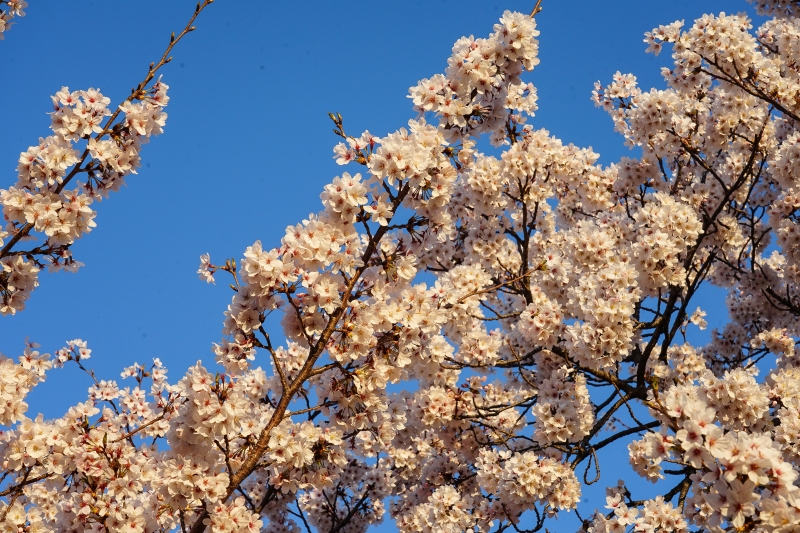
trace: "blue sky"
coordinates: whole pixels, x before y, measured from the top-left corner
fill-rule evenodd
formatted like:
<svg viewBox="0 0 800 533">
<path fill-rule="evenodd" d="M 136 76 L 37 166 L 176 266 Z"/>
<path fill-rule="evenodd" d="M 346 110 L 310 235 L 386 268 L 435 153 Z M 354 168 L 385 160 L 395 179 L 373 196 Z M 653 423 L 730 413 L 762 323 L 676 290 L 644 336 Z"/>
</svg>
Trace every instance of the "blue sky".
<svg viewBox="0 0 800 533">
<path fill-rule="evenodd" d="M 335 138 L 327 112 L 341 112 L 349 133 L 369 130 L 380 137 L 403 126 L 414 116 L 406 90 L 418 80 L 443 71 L 453 42 L 463 35 L 487 36 L 504 9 L 530 12 L 535 1 L 445 0 L 394 2 L 283 2 L 218 0 L 197 20 L 197 29 L 174 49 L 174 61 L 163 70 L 163 81 L 171 86 L 166 130 L 142 151 L 143 169 L 127 180 L 129 186 L 96 206 L 98 227 L 72 247 L 75 257 L 87 265 L 76 274 L 43 274 L 26 310 L 15 317 L 0 317 L 0 352 L 16 358 L 28 336 L 51 354 L 69 339 L 83 338 L 93 350 L 92 367 L 104 379 L 117 379 L 123 366 L 160 356 L 174 382 L 199 358 L 212 365 L 211 343 L 220 339 L 222 314 L 231 296 L 222 276 L 216 286 L 207 286 L 196 277 L 199 254 L 209 252 L 217 265 L 229 257 L 240 258 L 246 246 L 260 238 L 268 248 L 278 244 L 285 227 L 320 209 L 319 192 L 341 170 L 331 158 Z M 19 153 L 48 133 L 50 97 L 65 84 L 73 90 L 98 87 L 115 102 L 120 102 L 143 77 L 150 62 L 159 59 L 171 31 L 182 29 L 195 4 L 185 0 L 138 0 L 134 3 L 77 0 L 31 0 L 26 17 L 19 19 L 0 44 L 0 86 L 5 95 L 0 123 L 0 189 L 14 184 Z M 643 32 L 681 18 L 688 23 L 705 12 L 752 11 L 745 1 L 545 0 L 538 16 L 541 64 L 527 78 L 537 86 L 540 108 L 532 122 L 568 142 L 595 148 L 605 165 L 629 153 L 606 114 L 594 107 L 589 97 L 595 80 L 608 81 L 617 70 L 636 74 L 643 88 L 663 87 L 659 68 L 670 60 L 668 51 L 657 58 L 644 53 Z M 90 380 L 70 368 L 54 371 L 30 397 L 31 411 L 57 417 L 72 403 L 84 399 Z"/>
</svg>

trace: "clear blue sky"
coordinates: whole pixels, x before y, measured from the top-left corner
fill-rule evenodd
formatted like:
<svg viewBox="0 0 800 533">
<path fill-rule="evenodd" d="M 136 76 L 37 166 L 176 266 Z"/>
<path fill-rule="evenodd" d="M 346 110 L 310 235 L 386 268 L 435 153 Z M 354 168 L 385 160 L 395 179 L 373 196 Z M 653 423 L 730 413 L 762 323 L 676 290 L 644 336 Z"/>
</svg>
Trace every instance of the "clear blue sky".
<svg viewBox="0 0 800 533">
<path fill-rule="evenodd" d="M 250 0 L 217 0 L 197 20 L 197 29 L 174 49 L 174 61 L 163 70 L 164 80 L 171 87 L 166 130 L 142 151 L 143 168 L 128 180 L 128 187 L 97 206 L 97 228 L 73 247 L 74 256 L 87 265 L 76 274 L 44 274 L 25 311 L 14 317 L 0 317 L 0 353 L 17 358 L 28 335 L 51 354 L 71 338 L 86 339 L 93 350 L 91 365 L 103 379 L 118 379 L 121 367 L 159 357 L 168 365 L 172 382 L 199 358 L 212 365 L 211 343 L 219 340 L 222 314 L 231 296 L 221 275 L 216 287 L 204 285 L 196 276 L 199 255 L 207 251 L 218 265 L 227 257 L 240 258 L 246 246 L 260 238 L 268 248 L 279 244 L 285 227 L 320 209 L 319 192 L 341 170 L 331 158 L 335 138 L 326 112 L 341 112 L 349 132 L 383 135 L 404 125 L 413 115 L 406 90 L 419 79 L 443 71 L 453 42 L 462 35 L 487 36 L 504 9 L 530 12 L 535 0 L 443 0 L 392 2 L 274 2 Z M 48 133 L 50 97 L 65 84 L 73 90 L 98 87 L 115 102 L 120 102 L 143 77 L 150 62 L 159 59 L 171 31 L 182 29 L 195 4 L 186 0 L 138 0 L 134 2 L 30 0 L 30 7 L 0 42 L 0 83 L 4 96 L 0 127 L 0 189 L 14 184 L 19 153 Z M 628 153 L 606 114 L 594 107 L 589 98 L 595 80 L 609 81 L 615 70 L 636 74 L 643 88 L 663 86 L 659 68 L 670 60 L 668 51 L 657 58 L 644 53 L 643 32 L 681 18 L 688 23 L 705 12 L 753 11 L 744 0 L 673 0 L 666 2 L 635 0 L 545 0 L 538 16 L 541 64 L 528 77 L 538 88 L 540 108 L 532 124 L 549 130 L 567 143 L 593 147 L 605 165 Z M 31 417 L 40 410 L 48 416 L 62 415 L 68 405 L 84 399 L 89 379 L 70 368 L 55 371 L 31 396 Z M 602 481 L 615 482 L 613 473 Z"/>
</svg>

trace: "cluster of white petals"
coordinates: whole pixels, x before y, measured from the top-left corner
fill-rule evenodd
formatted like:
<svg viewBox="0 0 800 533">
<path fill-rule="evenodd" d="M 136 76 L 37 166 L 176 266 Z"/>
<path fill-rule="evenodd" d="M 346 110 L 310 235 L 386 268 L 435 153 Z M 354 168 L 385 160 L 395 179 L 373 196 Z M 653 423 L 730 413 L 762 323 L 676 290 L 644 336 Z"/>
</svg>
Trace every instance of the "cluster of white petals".
<svg viewBox="0 0 800 533">
<path fill-rule="evenodd" d="M 532 115 L 536 108 L 536 90 L 532 84 L 522 82 L 519 77 L 522 72 L 532 70 L 538 63 L 538 41 L 534 38 L 539 35 L 534 19 L 525 15 L 506 11 L 494 28 L 494 33 L 486 39 L 464 37 L 455 42 L 446 72 L 420 81 L 417 86 L 411 88 L 409 97 L 413 100 L 416 109 L 422 112 L 432 112 L 438 117 L 439 123 L 450 141 L 456 140 L 462 137 L 490 133 L 493 144 L 502 144 L 507 141 L 504 131 L 507 124 L 524 122 L 514 111 Z"/>
<path fill-rule="evenodd" d="M 34 343 L 28 343 L 22 356 L 20 356 L 17 362 L 0 354 L 0 423 L 4 426 L 10 426 L 21 420 L 28 407 L 24 400 L 32 388 L 45 379 L 45 372 L 54 366 L 48 354 L 41 354 L 35 349 L 39 346 Z"/>
<path fill-rule="evenodd" d="M 38 272 L 46 265 L 52 270 L 76 271 L 82 264 L 74 259 L 70 248 L 73 243 L 96 227 L 93 203 L 122 187 L 126 175 L 134 173 L 141 164 L 139 155 L 142 146 L 151 136 L 161 134 L 167 117 L 162 108 L 169 102 L 166 84 L 158 81 L 146 92 L 136 93 L 141 102 L 125 101 L 114 113 L 109 107 L 111 100 L 95 89 L 71 92 L 66 86 L 52 97 L 54 110 L 51 114 L 52 135 L 20 154 L 17 183 L 7 189 L 0 189 L 0 203 L 6 225 L 0 232 L 0 267 L 0 314 L 13 314 L 22 309 L 32 290 L 38 286 Z M 28 250 L 12 250 L 15 243 L 38 240 L 37 245 Z M 80 172 L 86 172 L 86 181 L 71 189 L 66 188 Z M 122 114 L 121 122 L 112 127 L 112 121 Z"/>
<path fill-rule="evenodd" d="M 12 19 L 15 17 L 24 17 L 25 15 L 24 9 L 27 8 L 27 2 L 24 0 L 2 0 L 0 3 L 0 40 L 4 40 L 4 34 L 10 27 L 13 24 Z"/>
</svg>

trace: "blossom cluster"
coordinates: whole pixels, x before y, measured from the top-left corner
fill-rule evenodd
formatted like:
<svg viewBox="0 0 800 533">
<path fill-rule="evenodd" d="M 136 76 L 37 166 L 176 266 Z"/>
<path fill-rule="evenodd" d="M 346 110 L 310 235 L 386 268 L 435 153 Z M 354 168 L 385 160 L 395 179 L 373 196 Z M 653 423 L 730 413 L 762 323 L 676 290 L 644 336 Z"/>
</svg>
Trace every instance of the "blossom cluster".
<svg viewBox="0 0 800 533">
<path fill-rule="evenodd" d="M 24 0 L 2 0 L 0 3 L 0 40 L 4 39 L 4 32 L 8 30 L 13 23 L 12 20 L 15 16 L 21 17 L 25 16 L 24 8 L 27 8 L 27 2 Z"/>
<path fill-rule="evenodd" d="M 6 190 L 0 190 L 0 201 L 6 226 L 0 233 L 0 248 L 9 236 L 12 240 L 2 248 L 0 283 L 0 314 L 13 314 L 22 309 L 31 292 L 38 284 L 38 274 L 46 260 L 50 269 L 74 271 L 83 265 L 72 257 L 70 246 L 96 226 L 92 203 L 120 189 L 126 175 L 134 173 L 141 164 L 139 155 L 142 146 L 151 136 L 161 134 L 167 117 L 162 108 L 169 102 L 167 84 L 157 81 L 147 93 L 139 94 L 139 103 L 128 99 L 114 112 L 109 109 L 110 99 L 95 89 L 71 92 L 66 86 L 52 97 L 54 110 L 51 114 L 51 128 L 54 133 L 20 155 L 17 183 Z M 18 240 L 33 238 L 32 232 L 40 234 L 41 242 L 30 251 L 12 251 L 12 245 Z M 86 172 L 86 180 L 73 189 L 65 188 L 79 172 Z M 124 118 L 112 128 L 112 122 L 120 113 Z M 85 150 L 81 156 L 79 148 L 85 142 Z"/>
<path fill-rule="evenodd" d="M 409 95 L 418 111 L 434 113 L 439 119 L 440 126 L 446 131 L 448 140 L 453 141 L 462 137 L 490 133 L 492 142 L 497 145 L 506 142 L 505 128 L 524 122 L 524 117 L 512 114 L 516 111 L 532 116 L 537 107 L 537 95 L 534 85 L 519 80 L 519 75 L 524 71 L 530 71 L 538 62 L 538 41 L 534 38 L 539 35 L 534 19 L 521 13 L 506 12 L 494 28 L 495 32 L 486 39 L 479 39 L 463 37 L 454 44 L 446 72 L 420 81 L 416 87 L 412 87 Z"/>
<path fill-rule="evenodd" d="M 663 477 L 662 465 L 667 461 L 686 465 L 687 481 L 691 481 L 692 494 L 686 501 L 687 519 L 699 526 L 714 529 L 726 521 L 738 528 L 757 519 L 764 531 L 782 531 L 787 522 L 796 524 L 800 516 L 800 488 L 795 484 L 798 478 L 795 442 L 790 436 L 797 431 L 796 416 L 787 408 L 773 409 L 777 429 L 769 418 L 771 402 L 794 405 L 800 391 L 797 384 L 798 368 L 793 367 L 771 374 L 770 383 L 758 384 L 751 373 L 738 368 L 718 378 L 707 372 L 698 380 L 688 380 L 683 384 L 671 387 L 653 402 L 652 410 L 656 418 L 669 420 L 674 432 L 666 425 L 660 430 L 630 444 L 631 462 L 636 470 L 653 481 Z"/>
</svg>

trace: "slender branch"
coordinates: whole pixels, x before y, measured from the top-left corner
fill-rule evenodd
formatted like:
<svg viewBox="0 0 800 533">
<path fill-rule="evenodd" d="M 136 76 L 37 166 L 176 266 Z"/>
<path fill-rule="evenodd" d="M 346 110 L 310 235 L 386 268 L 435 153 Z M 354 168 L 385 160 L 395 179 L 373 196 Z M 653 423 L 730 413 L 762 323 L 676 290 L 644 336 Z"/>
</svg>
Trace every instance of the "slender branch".
<svg viewBox="0 0 800 533">
<path fill-rule="evenodd" d="M 535 17 L 542 10 L 541 6 L 542 0 L 537 0 L 537 2 L 530 15 L 531 18 Z"/>
<path fill-rule="evenodd" d="M 28 479 L 28 475 L 30 475 L 30 470 L 28 470 L 20 483 L 0 492 L 0 497 L 4 497 L 10 494 L 18 492 L 24 487 L 26 486 L 50 477 L 52 473 L 36 476 L 32 478 Z M 2 522 L 1 518 L 0 522 Z"/>
</svg>

